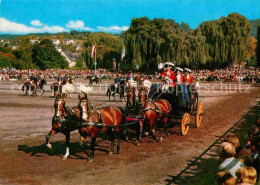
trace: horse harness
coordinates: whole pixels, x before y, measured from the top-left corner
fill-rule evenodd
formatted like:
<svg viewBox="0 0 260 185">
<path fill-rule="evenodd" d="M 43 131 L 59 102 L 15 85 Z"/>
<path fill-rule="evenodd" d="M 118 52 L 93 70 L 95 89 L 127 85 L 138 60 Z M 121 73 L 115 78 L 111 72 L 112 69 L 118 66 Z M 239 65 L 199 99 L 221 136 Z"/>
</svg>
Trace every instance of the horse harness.
<svg viewBox="0 0 260 185">
<path fill-rule="evenodd" d="M 172 108 L 171 104 L 166 100 L 164 101 L 167 101 L 169 103 L 170 107 L 170 109 L 166 112 L 162 113 L 164 114 L 161 113 L 159 108 L 157 104 L 155 102 L 151 101 L 148 102 L 148 106 L 144 109 L 143 108 L 143 112 L 145 112 L 149 110 L 151 110 L 157 113 L 159 116 L 162 115 L 169 114 L 167 113 L 171 112 Z M 152 108 L 151 105 L 152 103 L 155 107 L 156 108 Z"/>
<path fill-rule="evenodd" d="M 86 122 L 82 122 L 81 127 L 88 126 L 96 126 L 101 129 L 106 126 L 105 125 L 105 124 L 102 117 L 100 112 L 93 106 L 91 106 L 91 111 L 92 121 L 88 122 L 84 121 Z M 97 113 L 98 117 L 98 122 L 95 122 L 94 119 L 94 114 Z"/>
</svg>

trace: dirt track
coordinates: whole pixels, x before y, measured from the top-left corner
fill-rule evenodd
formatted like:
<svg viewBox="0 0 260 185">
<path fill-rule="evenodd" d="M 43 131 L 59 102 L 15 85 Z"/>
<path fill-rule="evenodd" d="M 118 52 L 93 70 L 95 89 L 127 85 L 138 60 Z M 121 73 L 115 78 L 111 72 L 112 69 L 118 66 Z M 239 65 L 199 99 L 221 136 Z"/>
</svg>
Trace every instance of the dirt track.
<svg viewBox="0 0 260 185">
<path fill-rule="evenodd" d="M 18 88 L 19 84 L 14 87 L 15 82 L 2 82 L 0 86 L 0 135 L 1 139 L 0 152 L 0 184 L 14 184 L 18 183 L 25 184 L 160 184 L 165 183 L 164 179 L 169 175 L 177 175 L 186 165 L 187 161 L 201 154 L 217 137 L 223 133 L 235 123 L 249 108 L 255 104 L 256 97 L 259 96 L 259 88 L 251 88 L 246 92 L 248 85 L 241 85 L 243 93 L 237 93 L 233 90 L 239 85 L 231 84 L 232 92 L 227 92 L 219 87 L 219 84 L 211 84 L 207 87 L 201 88 L 200 94 L 201 100 L 204 104 L 204 110 L 205 114 L 204 119 L 200 128 L 190 128 L 186 136 L 181 136 L 178 132 L 181 128 L 175 128 L 176 133 L 165 138 L 163 142 L 159 143 L 149 138 L 143 138 L 141 146 L 137 146 L 132 142 L 127 143 L 123 141 L 120 155 L 108 156 L 105 151 L 109 149 L 109 142 L 99 139 L 97 148 L 96 157 L 93 163 L 87 163 L 86 156 L 79 148 L 78 144 L 79 138 L 77 131 L 73 132 L 71 138 L 71 157 L 66 161 L 61 160 L 62 156 L 65 152 L 64 136 L 60 134 L 56 135 L 51 138 L 53 149 L 49 150 L 45 145 L 45 136 L 51 127 L 51 119 L 54 113 L 53 104 L 54 100 L 51 96 L 51 91 L 47 91 L 43 97 L 35 96 L 37 97 L 26 96 L 17 90 L 11 90 Z M 96 93 L 89 96 L 92 104 L 115 105 L 123 105 L 125 102 L 108 102 L 108 97 L 102 95 L 102 93 Z M 73 93 L 72 98 L 66 98 L 66 105 L 77 105 L 77 95 Z M 207 90 L 214 85 L 215 92 Z M 51 82 L 48 82 L 48 90 Z"/>
</svg>

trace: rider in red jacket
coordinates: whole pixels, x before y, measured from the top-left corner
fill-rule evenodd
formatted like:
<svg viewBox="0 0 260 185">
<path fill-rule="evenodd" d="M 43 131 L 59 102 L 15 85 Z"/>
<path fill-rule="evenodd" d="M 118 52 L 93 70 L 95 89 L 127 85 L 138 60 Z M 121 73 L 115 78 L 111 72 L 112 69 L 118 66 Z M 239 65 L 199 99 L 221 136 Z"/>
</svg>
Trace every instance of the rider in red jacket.
<svg viewBox="0 0 260 185">
<path fill-rule="evenodd" d="M 192 84 L 193 82 L 193 76 L 191 74 L 191 70 L 187 68 L 183 69 L 185 70 L 185 74 L 187 74 L 185 76 L 187 84 Z"/>
<path fill-rule="evenodd" d="M 164 66 L 164 70 L 165 68 L 164 72 L 160 75 L 160 78 L 164 77 L 168 77 L 168 78 L 171 82 L 170 86 L 176 86 L 176 77 L 174 71 L 173 72 L 172 67 L 175 67 L 173 66 L 175 65 L 170 62 L 166 62 Z"/>
</svg>

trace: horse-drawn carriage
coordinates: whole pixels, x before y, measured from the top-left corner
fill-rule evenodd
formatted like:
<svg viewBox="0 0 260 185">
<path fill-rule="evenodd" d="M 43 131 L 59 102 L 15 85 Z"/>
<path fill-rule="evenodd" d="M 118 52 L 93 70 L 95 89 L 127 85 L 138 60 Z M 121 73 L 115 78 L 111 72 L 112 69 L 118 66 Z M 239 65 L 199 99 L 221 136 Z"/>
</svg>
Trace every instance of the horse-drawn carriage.
<svg viewBox="0 0 260 185">
<path fill-rule="evenodd" d="M 188 131 L 189 127 L 191 123 L 191 116 L 195 116 L 195 126 L 197 129 L 200 125 L 202 120 L 203 114 L 203 103 L 199 101 L 199 98 L 198 93 L 196 90 L 195 84 L 188 85 L 184 88 L 184 85 L 178 85 L 175 87 L 164 89 L 163 90 L 163 85 L 156 84 L 152 84 L 151 90 L 148 96 L 148 97 L 152 99 L 152 101 L 155 101 L 159 99 L 164 99 L 168 101 L 171 105 L 171 110 L 168 116 L 170 124 L 172 119 L 173 120 L 181 120 L 181 131 L 182 135 L 186 135 Z M 184 93 L 181 91 L 186 91 L 183 89 L 187 87 L 187 92 L 189 101 L 185 100 L 183 101 L 184 97 L 183 99 Z"/>
<path fill-rule="evenodd" d="M 92 162 L 94 158 L 94 153 L 96 142 L 97 133 L 102 132 L 108 132 L 110 136 L 111 146 L 111 150 L 108 154 L 114 154 L 114 142 L 116 134 L 118 139 L 117 148 L 117 154 L 120 150 L 120 130 L 124 131 L 124 136 L 127 136 L 127 130 L 133 125 L 137 132 L 137 145 L 140 145 L 141 136 L 146 126 L 150 129 L 150 132 L 154 139 L 159 139 L 154 134 L 156 127 L 156 121 L 160 119 L 163 124 L 163 130 L 160 139 L 161 141 L 163 137 L 163 133 L 167 135 L 168 122 L 172 123 L 172 119 L 181 119 L 181 130 L 182 135 L 186 135 L 188 131 L 191 122 L 190 115 L 195 115 L 196 117 L 195 126 L 199 127 L 201 123 L 203 114 L 203 104 L 199 102 L 198 95 L 195 88 L 195 85 L 188 86 L 189 90 L 188 92 L 191 100 L 186 106 L 180 108 L 178 100 L 181 95 L 179 91 L 179 84 L 176 88 L 172 88 L 176 91 L 170 92 L 171 88 L 166 89 L 164 84 L 152 84 L 151 88 L 147 89 L 145 86 L 137 87 L 131 87 L 127 88 L 127 101 L 129 101 L 134 98 L 135 90 L 138 89 L 137 102 L 126 102 L 130 104 L 124 108 L 121 107 L 109 106 L 97 108 L 91 105 L 85 92 L 83 97 L 79 96 L 79 102 L 77 106 L 73 107 L 65 106 L 64 95 L 56 96 L 54 105 L 55 109 L 55 114 L 52 119 L 52 128 L 46 136 L 46 144 L 48 148 L 53 148 L 49 142 L 50 137 L 59 132 L 63 133 L 66 137 L 66 153 L 63 157 L 64 161 L 69 155 L 69 150 L 70 132 L 78 129 L 81 137 L 80 142 L 81 149 L 89 156 L 88 161 Z M 91 148 L 92 152 L 90 153 L 85 149 L 84 144 L 88 135 L 91 137 Z M 175 96 L 173 92 L 178 92 Z"/>
<path fill-rule="evenodd" d="M 195 84 L 187 85 L 187 93 L 189 97 L 189 101 L 185 101 L 183 105 L 183 97 L 184 85 L 178 85 L 175 87 L 166 87 L 164 82 L 163 84 L 152 84 L 149 93 L 147 92 L 147 96 L 143 96 L 144 100 L 143 101 L 139 90 L 138 95 L 139 99 L 136 104 L 130 104 L 127 102 L 126 112 L 128 116 L 128 121 L 138 121 L 136 120 L 145 121 L 152 121 L 145 115 L 148 110 L 157 114 L 154 121 L 161 120 L 161 122 L 166 121 L 163 123 L 164 127 L 174 126 L 180 123 L 181 127 L 181 131 L 182 135 L 186 135 L 188 131 L 189 127 L 191 123 L 191 116 L 195 116 L 195 127 L 198 128 L 202 122 L 203 112 L 203 103 L 199 101 L 199 97 L 196 89 Z M 162 102 L 159 101 L 165 101 L 161 107 Z M 148 125 L 153 126 L 153 124 L 145 124 Z M 164 131 L 167 132 L 165 127 Z M 131 101 L 135 103 L 135 100 Z M 166 118 L 168 120 L 162 120 Z M 127 98 L 128 100 L 131 98 Z"/>
</svg>

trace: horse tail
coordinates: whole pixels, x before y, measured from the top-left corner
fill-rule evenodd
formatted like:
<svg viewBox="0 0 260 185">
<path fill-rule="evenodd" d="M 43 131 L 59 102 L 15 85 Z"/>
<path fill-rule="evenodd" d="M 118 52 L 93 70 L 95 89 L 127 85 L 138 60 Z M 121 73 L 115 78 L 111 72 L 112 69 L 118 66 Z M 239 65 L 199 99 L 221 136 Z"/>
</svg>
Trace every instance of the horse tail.
<svg viewBox="0 0 260 185">
<path fill-rule="evenodd" d="M 25 84 L 22 86 L 22 90 L 24 93 Z"/>
</svg>

